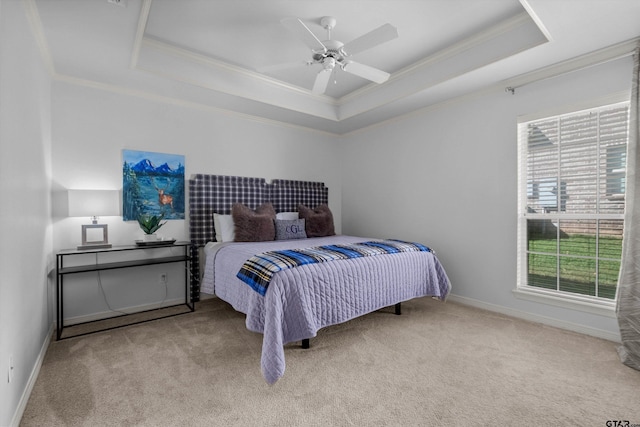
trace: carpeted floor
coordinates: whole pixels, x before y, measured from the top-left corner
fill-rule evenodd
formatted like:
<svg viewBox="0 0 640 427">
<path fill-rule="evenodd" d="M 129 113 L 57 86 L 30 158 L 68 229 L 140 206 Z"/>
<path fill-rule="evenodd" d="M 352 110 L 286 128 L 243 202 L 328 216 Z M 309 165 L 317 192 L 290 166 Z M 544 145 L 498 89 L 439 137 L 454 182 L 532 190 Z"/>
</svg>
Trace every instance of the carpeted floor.
<svg viewBox="0 0 640 427">
<path fill-rule="evenodd" d="M 628 420 L 630 424 L 640 424 L 640 373 L 619 363 L 615 343 L 516 319 L 462 305 L 424 298 L 403 303 L 403 315 L 395 316 L 391 307 L 320 331 L 307 351 L 292 343 L 285 348 L 287 367 L 284 377 L 271 387 L 264 382 L 260 370 L 261 335 L 246 331 L 243 316 L 218 299 L 198 303 L 195 313 L 51 343 L 20 426 L 386 426 L 520 425 L 531 426 L 605 426 L 609 420 Z"/>
</svg>

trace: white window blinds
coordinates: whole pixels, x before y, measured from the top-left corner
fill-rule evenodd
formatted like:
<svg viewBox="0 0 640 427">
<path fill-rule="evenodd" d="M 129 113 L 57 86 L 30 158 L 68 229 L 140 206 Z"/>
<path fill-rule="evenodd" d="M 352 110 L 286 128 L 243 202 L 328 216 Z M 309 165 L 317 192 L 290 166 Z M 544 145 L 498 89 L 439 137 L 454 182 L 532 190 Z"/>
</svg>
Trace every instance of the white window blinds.
<svg viewBox="0 0 640 427">
<path fill-rule="evenodd" d="M 620 264 L 624 206 L 626 151 L 628 132 L 628 102 L 578 112 L 519 123 L 519 220 L 518 224 L 519 286 L 533 287 L 561 293 L 577 294 L 597 298 L 614 299 Z"/>
</svg>

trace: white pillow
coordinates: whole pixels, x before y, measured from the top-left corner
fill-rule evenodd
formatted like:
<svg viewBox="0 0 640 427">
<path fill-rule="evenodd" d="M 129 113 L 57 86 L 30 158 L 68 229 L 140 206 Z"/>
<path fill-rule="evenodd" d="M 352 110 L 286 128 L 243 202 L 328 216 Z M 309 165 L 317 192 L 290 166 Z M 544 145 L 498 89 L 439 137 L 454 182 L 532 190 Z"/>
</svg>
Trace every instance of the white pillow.
<svg viewBox="0 0 640 427">
<path fill-rule="evenodd" d="M 235 228 L 232 215 L 221 215 L 214 212 L 214 225 L 216 237 L 216 242 L 229 242 L 234 241 L 235 237 Z"/>
<path fill-rule="evenodd" d="M 281 212 L 276 214 L 276 219 L 279 220 L 295 220 L 299 219 L 298 212 Z"/>
</svg>

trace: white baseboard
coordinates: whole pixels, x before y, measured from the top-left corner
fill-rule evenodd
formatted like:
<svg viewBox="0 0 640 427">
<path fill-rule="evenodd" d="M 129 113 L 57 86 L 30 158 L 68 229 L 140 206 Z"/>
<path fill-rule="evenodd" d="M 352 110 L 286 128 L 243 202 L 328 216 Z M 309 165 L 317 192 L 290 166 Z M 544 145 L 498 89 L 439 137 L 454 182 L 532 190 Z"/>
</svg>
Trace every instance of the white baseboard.
<svg viewBox="0 0 640 427">
<path fill-rule="evenodd" d="M 97 313 L 67 318 L 64 319 L 64 326 L 70 326 L 81 323 L 105 319 L 121 314 L 131 314 L 142 311 L 177 305 L 185 302 L 184 297 L 180 298 L 166 300 L 161 303 L 154 303 L 122 308 L 112 311 L 111 310 Z"/>
<path fill-rule="evenodd" d="M 619 333 L 603 330 L 552 318 L 493 304 L 488 303 L 474 299 L 451 294 L 446 298 L 453 302 L 471 306 L 506 315 L 530 321 L 547 325 L 604 339 L 617 343 L 621 343 L 621 337 Z"/>
<path fill-rule="evenodd" d="M 47 334 L 30 375 L 28 381 L 19 401 L 10 425 L 12 427 L 19 427 L 22 417 L 31 394 L 36 382 L 48 348 L 50 344 L 54 331 L 54 324 L 52 323 Z"/>
</svg>

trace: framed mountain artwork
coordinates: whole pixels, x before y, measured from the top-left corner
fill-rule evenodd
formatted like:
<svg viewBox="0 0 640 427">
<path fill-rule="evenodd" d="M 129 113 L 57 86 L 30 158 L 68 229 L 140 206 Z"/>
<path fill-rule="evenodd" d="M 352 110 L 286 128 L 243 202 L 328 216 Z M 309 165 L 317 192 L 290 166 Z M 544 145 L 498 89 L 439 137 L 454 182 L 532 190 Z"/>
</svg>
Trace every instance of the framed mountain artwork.
<svg viewBox="0 0 640 427">
<path fill-rule="evenodd" d="M 185 159 L 183 155 L 129 150 L 123 150 L 123 221 L 136 220 L 142 215 L 163 215 L 163 219 L 185 219 Z"/>
</svg>

